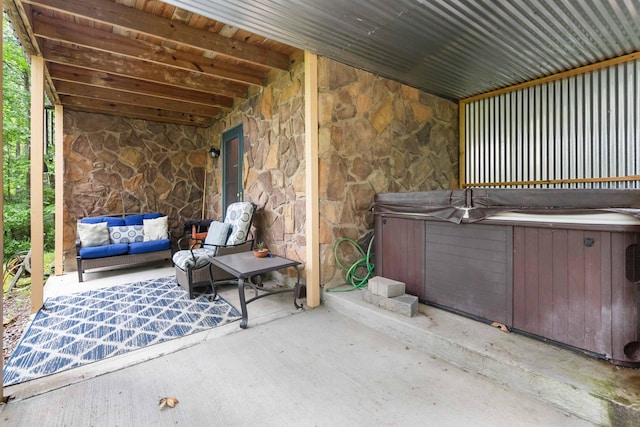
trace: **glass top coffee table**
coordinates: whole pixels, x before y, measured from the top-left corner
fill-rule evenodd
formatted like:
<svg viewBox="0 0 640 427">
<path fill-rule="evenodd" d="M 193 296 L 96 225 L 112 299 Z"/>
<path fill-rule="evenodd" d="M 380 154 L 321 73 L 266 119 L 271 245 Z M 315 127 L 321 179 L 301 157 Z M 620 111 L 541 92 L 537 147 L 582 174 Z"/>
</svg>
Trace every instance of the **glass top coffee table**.
<svg viewBox="0 0 640 427">
<path fill-rule="evenodd" d="M 302 264 L 298 261 L 292 260 L 276 255 L 271 254 L 267 257 L 259 258 L 253 255 L 253 252 L 241 252 L 232 254 L 210 257 L 208 257 L 208 261 L 212 264 L 224 270 L 238 278 L 238 289 L 242 315 L 241 328 L 246 329 L 248 323 L 247 304 L 263 297 L 288 292 L 293 292 L 294 300 L 294 306 L 298 309 L 304 308 L 296 302 L 299 294 L 300 284 L 300 273 L 299 266 Z M 257 288 L 261 293 L 247 300 L 245 296 L 245 281 L 251 277 L 285 268 L 294 267 L 297 273 L 297 278 L 296 283 L 293 289 L 278 290 L 274 291 L 261 288 Z"/>
</svg>

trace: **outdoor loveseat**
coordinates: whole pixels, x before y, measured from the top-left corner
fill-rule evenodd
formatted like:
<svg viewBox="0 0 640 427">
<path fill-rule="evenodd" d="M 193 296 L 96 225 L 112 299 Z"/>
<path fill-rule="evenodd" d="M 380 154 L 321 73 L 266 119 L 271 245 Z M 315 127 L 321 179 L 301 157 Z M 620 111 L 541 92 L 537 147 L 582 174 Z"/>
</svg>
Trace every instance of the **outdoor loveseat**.
<svg viewBox="0 0 640 427">
<path fill-rule="evenodd" d="M 144 214 L 124 214 L 82 218 L 77 225 L 76 256 L 79 282 L 83 282 L 83 273 L 90 269 L 112 267 L 123 267 L 167 260 L 171 260 L 171 243 L 167 217 L 159 213 L 148 213 Z"/>
</svg>

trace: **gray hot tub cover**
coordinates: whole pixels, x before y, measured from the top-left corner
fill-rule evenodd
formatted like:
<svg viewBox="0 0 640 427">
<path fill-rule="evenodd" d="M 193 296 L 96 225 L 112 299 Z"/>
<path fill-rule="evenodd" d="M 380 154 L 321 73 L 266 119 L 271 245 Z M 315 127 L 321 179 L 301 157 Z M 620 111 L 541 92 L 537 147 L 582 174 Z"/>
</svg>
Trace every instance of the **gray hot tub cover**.
<svg viewBox="0 0 640 427">
<path fill-rule="evenodd" d="M 508 212 L 556 214 L 579 214 L 592 213 L 600 211 L 621 213 L 640 218 L 640 190 L 628 189 L 500 189 L 475 188 L 462 190 L 442 190 L 419 192 L 393 193 L 384 193 L 374 195 L 373 213 L 395 213 L 424 215 L 456 223 L 479 221 L 497 213 Z"/>
</svg>

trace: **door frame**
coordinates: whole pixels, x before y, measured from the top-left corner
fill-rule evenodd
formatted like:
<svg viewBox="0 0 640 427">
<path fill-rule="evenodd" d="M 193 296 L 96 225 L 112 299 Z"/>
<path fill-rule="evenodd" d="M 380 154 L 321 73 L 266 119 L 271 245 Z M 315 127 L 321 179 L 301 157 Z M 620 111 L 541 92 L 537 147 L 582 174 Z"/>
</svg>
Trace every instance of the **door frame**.
<svg viewBox="0 0 640 427">
<path fill-rule="evenodd" d="M 238 176 L 238 186 L 237 191 L 238 197 L 238 201 L 244 200 L 244 191 L 242 183 L 244 151 L 243 142 L 243 127 L 241 123 L 223 132 L 221 144 L 222 152 L 222 212 L 225 213 L 228 206 L 227 200 L 227 185 L 226 187 L 228 173 L 227 166 L 228 150 L 227 146 L 228 142 L 237 138 L 238 142 L 237 148 L 238 152 L 238 166 L 237 170 Z"/>
</svg>

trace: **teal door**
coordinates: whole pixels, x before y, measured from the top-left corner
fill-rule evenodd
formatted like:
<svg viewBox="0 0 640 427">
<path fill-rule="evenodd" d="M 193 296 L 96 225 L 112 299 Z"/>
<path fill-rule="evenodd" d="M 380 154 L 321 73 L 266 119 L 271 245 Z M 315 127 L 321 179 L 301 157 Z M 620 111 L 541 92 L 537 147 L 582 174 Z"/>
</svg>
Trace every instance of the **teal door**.
<svg viewBox="0 0 640 427">
<path fill-rule="evenodd" d="M 222 157 L 223 167 L 222 174 L 223 192 L 222 196 L 223 206 L 223 211 L 225 213 L 228 205 L 237 201 L 243 201 L 242 172 L 243 146 L 243 133 L 242 124 L 235 127 L 224 132 L 222 136 Z"/>
</svg>

